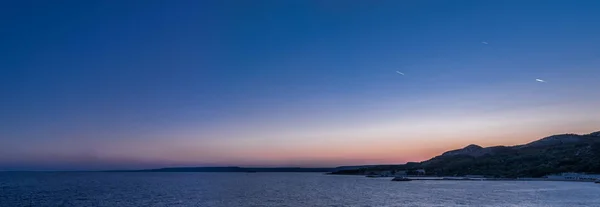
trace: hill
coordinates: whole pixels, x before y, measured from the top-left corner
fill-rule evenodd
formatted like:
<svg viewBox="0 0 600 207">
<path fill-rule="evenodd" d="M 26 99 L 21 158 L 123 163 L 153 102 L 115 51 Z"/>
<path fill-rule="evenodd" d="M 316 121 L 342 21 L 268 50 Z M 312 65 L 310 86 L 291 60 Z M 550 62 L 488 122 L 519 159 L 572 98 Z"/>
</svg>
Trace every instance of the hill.
<svg viewBox="0 0 600 207">
<path fill-rule="evenodd" d="M 430 159 L 419 163 L 408 163 L 403 165 L 379 166 L 350 170 L 342 170 L 332 174 L 362 174 L 368 171 L 394 170 L 408 170 L 425 169 L 428 175 L 444 176 L 483 175 L 497 177 L 539 177 L 549 174 L 565 172 L 577 172 L 600 173 L 600 131 L 584 135 L 570 134 L 553 135 L 527 144 L 514 146 L 505 146 L 483 147 L 476 145 L 469 145 L 462 149 L 452 150 Z"/>
</svg>

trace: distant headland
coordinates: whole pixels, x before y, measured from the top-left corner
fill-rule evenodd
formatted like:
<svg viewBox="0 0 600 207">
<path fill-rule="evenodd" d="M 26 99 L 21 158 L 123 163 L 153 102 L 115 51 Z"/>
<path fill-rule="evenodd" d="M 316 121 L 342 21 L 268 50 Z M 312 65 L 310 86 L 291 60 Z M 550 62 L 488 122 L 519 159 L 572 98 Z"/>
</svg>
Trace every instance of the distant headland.
<svg viewBox="0 0 600 207">
<path fill-rule="evenodd" d="M 233 166 L 235 167 L 182 167 L 162 168 L 154 169 L 132 170 L 121 170 L 103 171 L 106 172 L 246 172 L 250 173 L 259 172 L 334 172 L 339 169 L 333 168 L 311 168 L 289 167 L 261 168 L 249 168 L 239 167 Z"/>
</svg>

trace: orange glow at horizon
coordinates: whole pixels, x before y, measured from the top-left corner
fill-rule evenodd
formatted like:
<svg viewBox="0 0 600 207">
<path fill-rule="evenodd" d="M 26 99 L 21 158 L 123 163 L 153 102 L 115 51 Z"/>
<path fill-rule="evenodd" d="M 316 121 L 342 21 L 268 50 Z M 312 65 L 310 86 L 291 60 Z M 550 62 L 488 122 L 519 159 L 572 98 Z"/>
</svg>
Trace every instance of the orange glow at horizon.
<svg viewBox="0 0 600 207">
<path fill-rule="evenodd" d="M 155 164 L 161 166 L 230 165 L 247 166 L 327 166 L 379 164 L 396 164 L 423 161 L 450 150 L 459 149 L 473 143 L 484 147 L 500 145 L 509 146 L 523 144 L 554 134 L 571 133 L 583 134 L 597 131 L 600 124 L 600 116 L 588 112 L 596 110 L 594 103 L 559 103 L 521 107 L 491 108 L 484 107 L 496 102 L 493 98 L 489 100 L 466 96 L 466 97 L 445 97 L 419 102 L 419 104 L 445 102 L 455 103 L 459 99 L 480 100 L 474 108 L 461 105 L 434 105 L 425 110 L 394 110 L 401 101 L 381 104 L 357 113 L 343 113 L 339 112 L 323 115 L 320 111 L 306 114 L 302 111 L 278 116 L 270 114 L 261 115 L 260 120 L 243 119 L 208 128 L 196 128 L 193 123 L 169 130 L 150 131 L 146 134 L 137 135 L 139 139 L 120 139 L 116 136 L 107 141 L 100 139 L 90 142 L 79 137 L 67 137 L 61 140 L 61 145 L 40 142 L 26 146 L 32 153 L 19 159 L 44 160 L 49 157 L 75 162 L 137 162 Z"/>
</svg>

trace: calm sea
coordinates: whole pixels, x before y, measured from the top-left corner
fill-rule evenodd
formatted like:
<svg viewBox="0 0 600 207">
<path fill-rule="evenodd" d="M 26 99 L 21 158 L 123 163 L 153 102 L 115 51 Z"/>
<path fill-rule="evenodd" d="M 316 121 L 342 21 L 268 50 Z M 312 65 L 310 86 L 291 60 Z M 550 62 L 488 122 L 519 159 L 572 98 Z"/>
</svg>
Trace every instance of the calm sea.
<svg viewBox="0 0 600 207">
<path fill-rule="evenodd" d="M 600 184 L 567 182 L 517 181 L 468 181 L 426 181 L 392 182 L 387 179 L 367 178 L 360 176 L 337 176 L 312 173 L 0 173 L 0 206 L 12 207 L 23 206 L 108 206 L 112 207 L 133 206 L 219 206 L 235 207 L 256 206 L 280 206 L 303 207 L 321 206 L 358 207 L 373 206 L 377 207 L 396 206 L 569 206 L 600 206 Z"/>
</svg>

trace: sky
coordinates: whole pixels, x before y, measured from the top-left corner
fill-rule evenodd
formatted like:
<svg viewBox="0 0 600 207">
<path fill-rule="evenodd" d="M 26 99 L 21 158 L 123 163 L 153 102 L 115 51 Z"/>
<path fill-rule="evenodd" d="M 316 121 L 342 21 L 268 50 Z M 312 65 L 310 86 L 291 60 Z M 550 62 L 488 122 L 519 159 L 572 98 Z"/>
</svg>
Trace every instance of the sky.
<svg viewBox="0 0 600 207">
<path fill-rule="evenodd" d="M 484 146 L 523 144 L 552 134 L 573 133 L 585 134 L 600 130 L 600 80 L 600 20 L 600 1 L 449 1 L 445 0 L 365 1 L 153 1 L 33 1 L 1 1 L 0 9 L 0 170 L 72 170 L 127 169 L 180 166 L 294 166 L 311 167 L 374 164 L 391 164 L 425 160 L 449 150 L 472 144 Z"/>
</svg>

